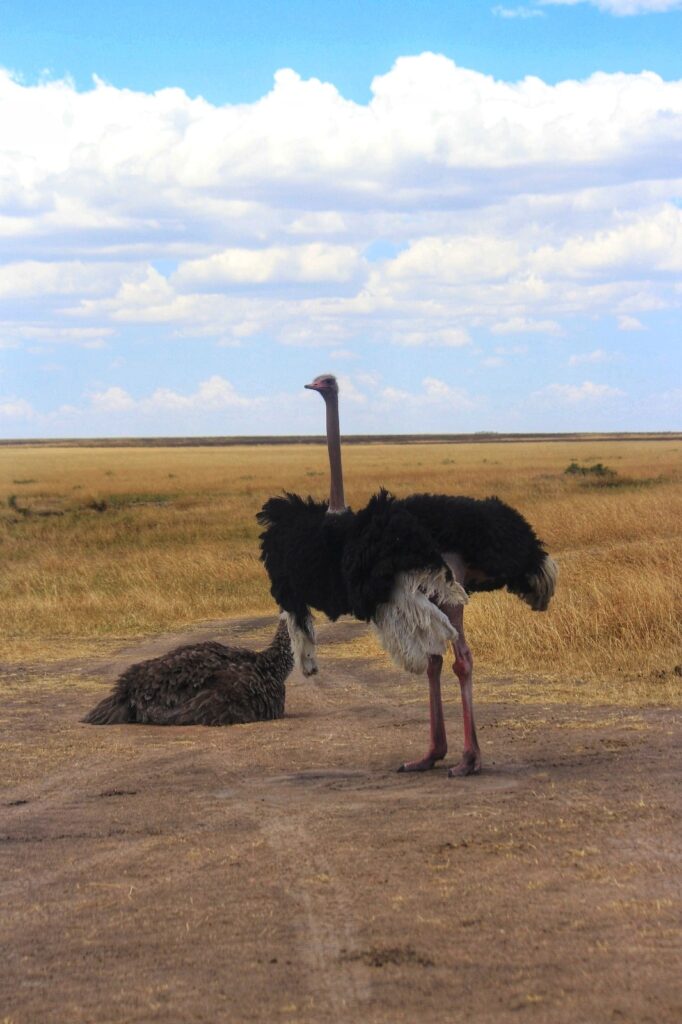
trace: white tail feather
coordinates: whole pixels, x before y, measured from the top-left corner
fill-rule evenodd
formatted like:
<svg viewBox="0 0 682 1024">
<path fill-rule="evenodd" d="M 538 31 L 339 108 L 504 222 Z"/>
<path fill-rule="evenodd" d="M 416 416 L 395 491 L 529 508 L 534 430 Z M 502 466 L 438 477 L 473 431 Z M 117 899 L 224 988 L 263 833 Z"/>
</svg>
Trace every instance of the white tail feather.
<svg viewBox="0 0 682 1024">
<path fill-rule="evenodd" d="M 310 676 L 316 674 L 318 670 L 316 655 L 316 641 L 313 617 L 308 615 L 305 622 L 305 629 L 301 629 L 292 614 L 285 612 L 285 616 L 295 662 L 296 666 L 301 670 L 304 676 Z"/>
<path fill-rule="evenodd" d="M 413 673 L 425 672 L 429 655 L 442 655 L 447 649 L 448 643 L 457 640 L 458 633 L 438 604 L 458 605 L 467 603 L 467 594 L 456 580 L 446 578 L 446 570 L 422 571 L 398 574 L 390 601 L 378 607 L 374 617 L 374 626 L 384 649 L 399 666 Z"/>
</svg>

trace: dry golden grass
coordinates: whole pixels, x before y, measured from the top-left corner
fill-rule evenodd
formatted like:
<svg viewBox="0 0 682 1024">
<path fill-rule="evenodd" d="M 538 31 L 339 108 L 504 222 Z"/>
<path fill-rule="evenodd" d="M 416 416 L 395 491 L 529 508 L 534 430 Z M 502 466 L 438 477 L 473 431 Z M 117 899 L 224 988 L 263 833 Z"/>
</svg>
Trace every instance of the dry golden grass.
<svg viewBox="0 0 682 1024">
<path fill-rule="evenodd" d="M 0 655 L 6 662 L 47 661 L 91 653 L 134 638 L 207 620 L 275 611 L 258 557 L 258 529 L 254 516 L 267 496 L 285 489 L 325 496 L 328 478 L 325 447 L 296 445 L 218 448 L 0 448 L 0 532 L 4 564 L 0 598 L 4 627 Z M 607 700 L 621 695 L 626 677 L 634 699 L 671 700 L 681 680 L 672 671 L 682 660 L 680 626 L 682 563 L 682 441 L 658 440 L 461 444 L 357 445 L 344 449 L 348 501 L 357 508 L 382 484 L 401 496 L 414 490 L 500 496 L 526 514 L 561 566 L 559 592 L 547 615 L 536 615 L 505 593 L 476 596 L 467 612 L 468 629 L 482 673 L 542 677 L 580 697 L 580 679 L 602 679 L 598 692 Z M 572 460 L 586 467 L 600 462 L 616 472 L 616 477 L 568 476 L 563 472 Z M 370 641 L 356 641 L 355 653 L 373 650 Z"/>
</svg>

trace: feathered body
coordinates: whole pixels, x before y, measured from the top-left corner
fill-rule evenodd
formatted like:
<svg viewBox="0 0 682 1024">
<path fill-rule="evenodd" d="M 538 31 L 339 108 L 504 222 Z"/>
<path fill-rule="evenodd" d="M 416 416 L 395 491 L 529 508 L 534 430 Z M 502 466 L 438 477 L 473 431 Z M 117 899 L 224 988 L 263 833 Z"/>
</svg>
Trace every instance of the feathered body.
<svg viewBox="0 0 682 1024">
<path fill-rule="evenodd" d="M 384 644 L 395 659 L 411 672 L 424 671 L 429 654 L 439 654 L 457 634 L 438 604 L 465 604 L 468 592 L 507 588 L 538 610 L 545 609 L 554 588 L 554 565 L 523 515 L 496 498 L 478 499 L 421 493 L 399 500 L 383 489 L 361 510 L 328 514 L 328 504 L 290 494 L 268 500 L 257 517 L 265 529 L 261 536 L 261 556 L 270 578 L 273 597 L 288 614 L 293 643 L 304 672 L 315 672 L 311 606 L 334 620 L 344 613 L 374 623 Z M 453 577 L 453 558 L 464 564 L 463 586 Z"/>
<path fill-rule="evenodd" d="M 342 614 L 352 614 L 342 564 L 345 548 L 354 520 L 353 512 L 348 511 L 335 515 L 328 515 L 328 503 L 287 493 L 282 496 L 269 499 L 257 516 L 258 523 L 266 528 L 261 535 L 261 557 L 270 578 L 272 595 L 284 610 L 296 616 L 302 626 L 310 607 L 323 612 L 334 622 Z"/>
<path fill-rule="evenodd" d="M 228 646 L 212 641 L 179 647 L 160 657 L 132 665 L 121 674 L 111 694 L 102 701 L 82 720 L 87 723 L 98 725 L 132 723 L 164 725 L 225 725 L 269 720 L 283 717 L 285 704 L 285 683 L 294 663 L 286 619 L 281 619 L 273 641 L 265 651 L 259 652 Z"/>
<path fill-rule="evenodd" d="M 330 503 L 304 499 L 292 494 L 270 499 L 260 512 L 262 558 L 271 580 L 271 592 L 285 612 L 296 661 L 306 676 L 316 672 L 315 637 L 310 607 L 318 608 L 333 619 L 344 613 L 373 623 L 386 650 L 400 666 L 416 674 L 426 670 L 429 687 L 430 745 L 425 757 L 403 763 L 399 771 L 423 771 L 431 768 L 448 753 L 441 689 L 442 657 L 451 644 L 455 659 L 452 667 L 460 685 L 464 732 L 464 749 L 461 761 L 449 770 L 449 776 L 467 776 L 482 770 L 473 712 L 473 657 L 464 634 L 463 608 L 470 592 L 508 588 L 537 611 L 546 609 L 556 587 L 557 567 L 522 515 L 496 498 L 478 499 L 421 493 L 399 500 L 383 489 L 355 514 L 345 506 L 339 414 L 339 386 L 334 374 L 323 373 L 304 387 L 319 393 L 325 403 L 330 476 Z"/>
<path fill-rule="evenodd" d="M 531 526 L 519 512 L 496 497 L 481 499 L 458 496 L 415 494 L 402 500 L 403 507 L 420 522 L 441 552 L 457 552 L 468 571 L 464 586 L 468 593 L 506 588 L 527 602 L 533 610 L 545 610 L 554 591 L 553 578 L 557 570 Z"/>
</svg>

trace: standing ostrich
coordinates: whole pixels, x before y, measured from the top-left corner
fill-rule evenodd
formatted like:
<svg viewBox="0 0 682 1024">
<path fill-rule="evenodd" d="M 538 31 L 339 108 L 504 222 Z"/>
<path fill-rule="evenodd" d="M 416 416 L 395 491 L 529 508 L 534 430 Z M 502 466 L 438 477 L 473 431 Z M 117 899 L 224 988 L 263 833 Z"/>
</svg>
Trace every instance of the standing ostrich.
<svg viewBox="0 0 682 1024">
<path fill-rule="evenodd" d="M 483 499 L 421 493 L 398 500 L 383 489 L 357 514 L 345 507 L 341 463 L 337 381 L 332 374 L 323 374 L 305 387 L 318 392 L 326 403 L 331 485 L 329 504 L 291 494 L 269 499 L 257 517 L 266 530 L 261 534 L 262 558 L 271 580 L 272 594 L 286 614 L 296 660 L 305 675 L 316 673 L 315 639 L 310 607 L 317 608 L 333 620 L 346 613 L 374 624 L 382 644 L 400 666 L 414 673 L 428 672 L 430 712 L 430 746 L 424 758 L 404 763 L 399 771 L 424 771 L 446 756 L 447 744 L 441 696 L 442 657 L 451 642 L 455 657 L 453 669 L 459 681 L 463 709 L 464 749 L 461 761 L 447 772 L 451 776 L 464 776 L 480 772 L 481 756 L 475 728 L 472 695 L 473 657 L 464 635 L 463 608 L 472 592 L 507 588 L 537 611 L 546 610 L 555 589 L 557 568 L 522 515 L 495 497 Z"/>
<path fill-rule="evenodd" d="M 258 653 L 212 641 L 179 647 L 160 657 L 132 665 L 121 674 L 111 694 L 86 715 L 83 722 L 96 725 L 134 723 L 164 725 L 229 725 L 276 719 L 283 716 L 285 703 L 285 681 L 294 665 L 286 619 L 281 617 L 274 639 L 266 650 Z"/>
</svg>

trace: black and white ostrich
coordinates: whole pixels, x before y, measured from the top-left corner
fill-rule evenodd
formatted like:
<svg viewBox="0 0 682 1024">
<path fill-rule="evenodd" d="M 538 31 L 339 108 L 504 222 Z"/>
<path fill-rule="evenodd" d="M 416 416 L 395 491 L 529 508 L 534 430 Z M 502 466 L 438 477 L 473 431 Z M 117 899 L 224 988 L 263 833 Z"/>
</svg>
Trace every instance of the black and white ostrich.
<svg viewBox="0 0 682 1024">
<path fill-rule="evenodd" d="M 330 502 L 322 502 L 292 494 L 268 499 L 257 518 L 265 528 L 261 536 L 262 558 L 271 581 L 272 594 L 286 614 L 296 660 L 305 675 L 316 673 L 315 638 L 310 608 L 318 609 L 334 620 L 344 613 L 373 623 L 386 650 L 400 666 L 414 673 L 428 672 L 430 708 L 430 746 L 424 758 L 402 764 L 400 771 L 424 771 L 446 756 L 447 744 L 440 685 L 443 655 L 451 642 L 455 657 L 453 669 L 459 681 L 463 709 L 464 749 L 461 761 L 449 770 L 450 777 L 479 773 L 482 758 L 475 730 L 472 697 L 473 657 L 464 635 L 463 608 L 472 592 L 507 588 L 537 611 L 545 610 L 555 590 L 557 567 L 521 514 L 493 496 L 484 500 L 444 495 L 418 494 L 399 500 L 383 489 L 358 513 L 345 507 L 341 461 L 337 381 L 332 374 L 322 374 L 305 387 L 320 393 L 326 404 L 331 480 Z"/>
<path fill-rule="evenodd" d="M 228 646 L 212 641 L 178 647 L 160 657 L 132 665 L 122 673 L 110 694 L 85 716 L 83 722 L 96 725 L 133 723 L 163 725 L 219 725 L 239 724 L 276 719 L 283 716 L 285 704 L 285 682 L 294 664 L 286 618 L 282 616 L 273 640 L 266 650 L 259 652 Z"/>
</svg>

